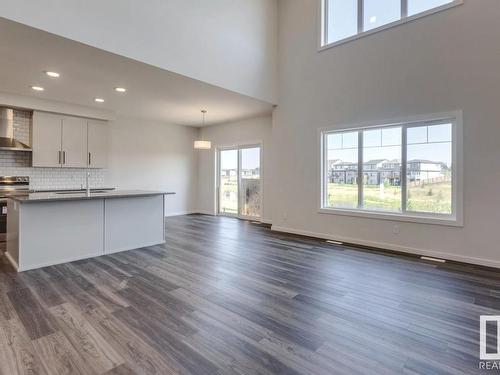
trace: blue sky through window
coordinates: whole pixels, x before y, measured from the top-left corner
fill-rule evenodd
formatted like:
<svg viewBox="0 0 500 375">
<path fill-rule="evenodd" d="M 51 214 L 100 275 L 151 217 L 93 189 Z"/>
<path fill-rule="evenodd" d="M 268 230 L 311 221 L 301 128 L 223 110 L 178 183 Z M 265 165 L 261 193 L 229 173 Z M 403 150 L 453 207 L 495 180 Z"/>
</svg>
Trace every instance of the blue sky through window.
<svg viewBox="0 0 500 375">
<path fill-rule="evenodd" d="M 328 0 L 327 7 L 328 11 L 327 20 L 328 23 L 327 28 L 328 32 L 327 39 L 328 44 L 351 36 L 357 34 L 358 30 L 357 21 L 357 0 Z"/>
<path fill-rule="evenodd" d="M 401 18 L 401 0 L 365 0 L 364 5 L 364 31 L 372 29 L 398 20 Z"/>
<path fill-rule="evenodd" d="M 431 9 L 447 4 L 452 2 L 454 0 L 408 0 L 408 16 L 411 16 L 425 11 Z"/>
<path fill-rule="evenodd" d="M 421 159 L 444 163 L 451 168 L 452 158 L 452 124 L 440 124 L 428 126 L 410 127 L 407 130 L 407 160 Z M 364 161 L 375 160 L 373 159 L 401 160 L 401 149 L 402 131 L 401 127 L 367 130 L 363 131 L 363 156 Z M 336 133 L 328 135 L 328 160 L 339 159 L 348 162 L 357 162 L 357 132 L 347 132 L 345 133 Z"/>
</svg>

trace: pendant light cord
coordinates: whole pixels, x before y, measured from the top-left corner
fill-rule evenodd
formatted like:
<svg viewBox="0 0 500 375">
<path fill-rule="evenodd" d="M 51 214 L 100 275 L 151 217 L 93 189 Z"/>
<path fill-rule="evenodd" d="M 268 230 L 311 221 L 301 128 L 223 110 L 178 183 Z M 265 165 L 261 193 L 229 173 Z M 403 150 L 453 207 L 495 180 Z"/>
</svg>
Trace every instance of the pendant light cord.
<svg viewBox="0 0 500 375">
<path fill-rule="evenodd" d="M 201 128 L 202 136 L 202 141 L 204 141 L 204 130 L 203 132 L 205 125 L 205 115 L 207 111 L 205 110 L 200 111 L 202 112 L 202 130 Z"/>
</svg>

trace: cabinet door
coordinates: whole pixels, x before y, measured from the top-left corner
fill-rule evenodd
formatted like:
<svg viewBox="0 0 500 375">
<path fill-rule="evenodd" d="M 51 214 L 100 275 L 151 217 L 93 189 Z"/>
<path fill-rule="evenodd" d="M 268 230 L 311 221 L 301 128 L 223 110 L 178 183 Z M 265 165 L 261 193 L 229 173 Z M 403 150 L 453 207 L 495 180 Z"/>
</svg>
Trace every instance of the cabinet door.
<svg viewBox="0 0 500 375">
<path fill-rule="evenodd" d="M 108 131 L 106 122 L 100 121 L 88 120 L 88 153 L 87 160 L 89 168 L 106 168 L 107 164 L 107 147 Z"/>
<path fill-rule="evenodd" d="M 62 167 L 85 168 L 87 165 L 87 121 L 86 119 L 71 117 L 63 117 L 62 138 L 62 152 L 63 154 Z"/>
<path fill-rule="evenodd" d="M 62 124 L 61 116 L 35 111 L 33 115 L 32 147 L 33 153 L 33 167 L 60 167 L 62 162 L 61 138 Z"/>
</svg>

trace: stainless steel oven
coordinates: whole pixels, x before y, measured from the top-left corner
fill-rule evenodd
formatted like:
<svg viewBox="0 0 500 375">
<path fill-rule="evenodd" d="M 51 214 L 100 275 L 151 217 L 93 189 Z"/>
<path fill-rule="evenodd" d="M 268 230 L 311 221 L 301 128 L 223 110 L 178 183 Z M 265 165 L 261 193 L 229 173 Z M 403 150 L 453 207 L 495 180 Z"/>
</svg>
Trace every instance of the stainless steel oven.
<svg viewBox="0 0 500 375">
<path fill-rule="evenodd" d="M 0 242 L 6 242 L 7 222 L 7 195 L 24 194 L 29 194 L 29 177 L 25 176 L 0 176 Z"/>
</svg>

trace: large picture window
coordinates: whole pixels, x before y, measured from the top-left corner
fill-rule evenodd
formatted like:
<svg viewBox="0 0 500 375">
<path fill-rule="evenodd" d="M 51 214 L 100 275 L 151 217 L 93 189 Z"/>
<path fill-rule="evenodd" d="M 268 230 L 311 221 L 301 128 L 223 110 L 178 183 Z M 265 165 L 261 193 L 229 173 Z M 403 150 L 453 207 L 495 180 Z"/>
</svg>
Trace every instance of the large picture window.
<svg viewBox="0 0 500 375">
<path fill-rule="evenodd" d="M 431 218 L 450 221 L 457 221 L 458 173 L 457 162 L 457 117 L 446 118 L 337 131 L 326 130 L 321 133 L 322 151 L 322 209 L 334 211 L 359 212 L 366 214 L 387 214 L 394 216 L 420 218 Z"/>
<path fill-rule="evenodd" d="M 464 0 L 322 0 L 322 46 L 333 45 L 350 39 L 358 35 L 366 34 L 422 16 L 445 9 L 451 6 L 461 4 Z"/>
</svg>

